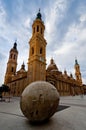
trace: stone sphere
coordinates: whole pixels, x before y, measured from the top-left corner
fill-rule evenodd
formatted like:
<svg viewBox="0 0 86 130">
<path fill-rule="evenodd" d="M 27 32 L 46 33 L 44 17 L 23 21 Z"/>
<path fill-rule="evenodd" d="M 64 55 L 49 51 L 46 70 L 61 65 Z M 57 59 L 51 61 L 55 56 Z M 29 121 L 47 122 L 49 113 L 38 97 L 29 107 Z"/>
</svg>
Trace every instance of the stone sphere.
<svg viewBox="0 0 86 130">
<path fill-rule="evenodd" d="M 28 121 L 35 122 L 39 122 L 49 119 L 57 110 L 57 109 L 59 102 L 59 94 L 56 88 L 51 84 L 47 82 L 43 81 L 36 81 L 38 82 L 34 82 L 28 85 L 24 90 L 21 96 L 20 101 L 20 106 L 21 110 L 25 116 L 26 117 L 30 120 Z"/>
</svg>

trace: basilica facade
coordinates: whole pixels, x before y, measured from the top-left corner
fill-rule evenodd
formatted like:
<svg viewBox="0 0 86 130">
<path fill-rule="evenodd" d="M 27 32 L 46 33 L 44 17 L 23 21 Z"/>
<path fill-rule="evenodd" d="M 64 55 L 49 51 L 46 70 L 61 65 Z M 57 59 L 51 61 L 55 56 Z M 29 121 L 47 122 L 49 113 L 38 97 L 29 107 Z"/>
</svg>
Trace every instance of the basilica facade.
<svg viewBox="0 0 86 130">
<path fill-rule="evenodd" d="M 10 50 L 7 65 L 4 81 L 4 84 L 8 85 L 10 88 L 10 94 L 13 96 L 21 96 L 22 93 L 25 87 L 29 84 L 35 81 L 45 81 L 49 82 L 55 86 L 61 96 L 78 95 L 83 93 L 83 87 L 81 74 L 80 70 L 80 66 L 78 63 L 77 59 L 75 59 L 75 66 L 74 64 L 75 72 L 75 76 L 76 78 L 74 79 L 72 74 L 68 75 L 66 69 L 63 74 L 58 68 L 53 59 L 49 60 L 51 61 L 46 70 L 46 47 L 47 43 L 44 37 L 45 26 L 43 21 L 42 20 L 42 16 L 39 9 L 39 11 L 37 14 L 36 18 L 33 22 L 32 27 L 32 36 L 29 42 L 29 47 L 30 47 L 29 51 L 28 64 L 28 69 L 26 72 L 24 62 L 21 66 L 20 70 L 17 71 L 17 58 L 18 56 L 17 43 L 15 42 L 12 49 Z"/>
</svg>

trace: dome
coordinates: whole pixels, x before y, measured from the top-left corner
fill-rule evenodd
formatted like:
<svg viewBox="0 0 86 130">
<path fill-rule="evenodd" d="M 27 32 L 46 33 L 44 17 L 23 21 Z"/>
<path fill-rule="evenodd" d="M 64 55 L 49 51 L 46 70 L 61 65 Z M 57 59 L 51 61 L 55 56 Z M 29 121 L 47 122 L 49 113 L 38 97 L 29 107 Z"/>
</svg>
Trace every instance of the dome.
<svg viewBox="0 0 86 130">
<path fill-rule="evenodd" d="M 53 59 L 51 59 L 50 64 L 47 69 L 49 71 L 58 71 L 58 69 L 56 65 L 57 64 L 55 64 Z"/>
<path fill-rule="evenodd" d="M 24 62 L 23 63 L 21 66 L 21 69 L 16 73 L 21 73 L 26 72 Z"/>
</svg>

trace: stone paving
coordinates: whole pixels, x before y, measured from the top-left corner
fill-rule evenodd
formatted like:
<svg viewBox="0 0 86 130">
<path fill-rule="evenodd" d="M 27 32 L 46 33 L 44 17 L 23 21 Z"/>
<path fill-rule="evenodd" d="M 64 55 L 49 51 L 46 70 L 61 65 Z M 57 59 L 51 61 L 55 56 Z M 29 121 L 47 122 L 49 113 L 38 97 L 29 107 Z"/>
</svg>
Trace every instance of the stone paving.
<svg viewBox="0 0 86 130">
<path fill-rule="evenodd" d="M 19 98 L 17 97 L 13 97 L 10 102 L 0 102 L 0 130 L 86 130 L 86 96 L 77 96 L 71 97 L 72 96 L 68 97 L 60 97 L 60 105 L 67 106 L 71 106 L 67 108 L 60 111 L 56 112 L 52 118 L 47 122 L 39 124 L 30 124 L 30 123 L 23 115 L 20 109 L 19 100 Z"/>
</svg>

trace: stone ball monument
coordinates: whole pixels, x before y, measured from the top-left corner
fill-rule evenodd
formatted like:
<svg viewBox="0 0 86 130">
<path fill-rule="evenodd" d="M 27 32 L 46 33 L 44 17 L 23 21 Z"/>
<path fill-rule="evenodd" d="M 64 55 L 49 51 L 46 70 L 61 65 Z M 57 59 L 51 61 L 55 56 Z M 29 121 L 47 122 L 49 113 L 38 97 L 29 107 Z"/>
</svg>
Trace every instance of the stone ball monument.
<svg viewBox="0 0 86 130">
<path fill-rule="evenodd" d="M 47 82 L 43 81 L 38 81 L 34 82 L 28 85 L 24 90 L 21 96 L 20 101 L 20 107 L 22 112 L 25 116 L 26 117 L 27 117 L 29 121 L 34 122 L 41 122 L 50 118 L 57 110 L 57 109 L 59 102 L 59 93 L 58 93 L 56 88 L 51 84 Z"/>
</svg>

